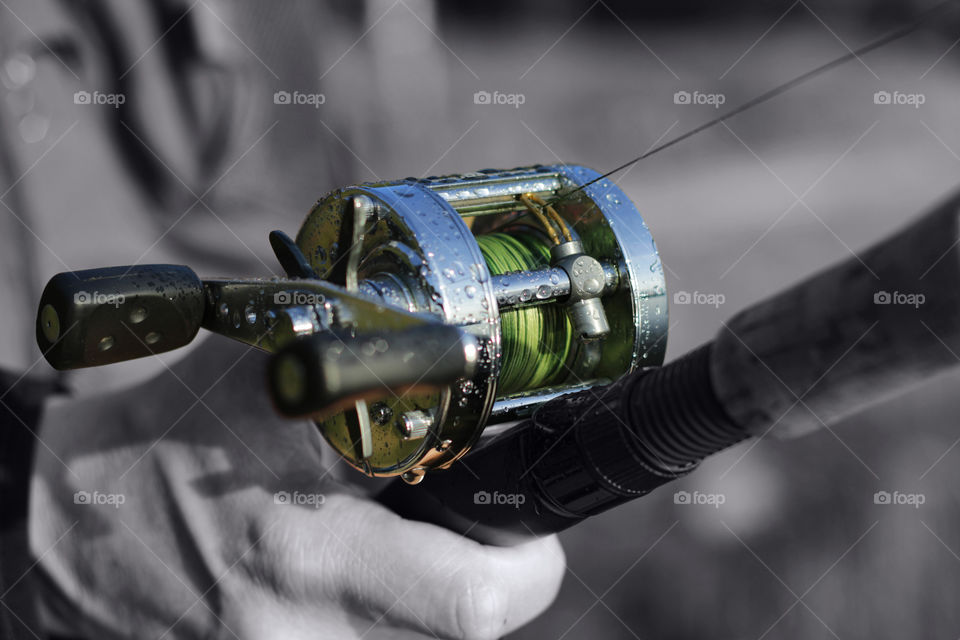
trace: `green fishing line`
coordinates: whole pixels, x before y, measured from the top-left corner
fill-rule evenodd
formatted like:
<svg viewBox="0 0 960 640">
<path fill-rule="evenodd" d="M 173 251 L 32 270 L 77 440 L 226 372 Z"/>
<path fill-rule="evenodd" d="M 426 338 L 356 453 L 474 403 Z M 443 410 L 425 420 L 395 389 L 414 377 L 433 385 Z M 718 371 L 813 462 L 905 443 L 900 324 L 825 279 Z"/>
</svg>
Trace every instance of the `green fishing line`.
<svg viewBox="0 0 960 640">
<path fill-rule="evenodd" d="M 501 310 L 502 359 L 498 385 L 500 396 L 560 383 L 566 376 L 565 363 L 573 346 L 573 328 L 565 310 L 554 301 L 536 306 Z M 500 275 L 550 266 L 550 247 L 543 237 L 531 232 L 490 233 L 476 238 L 491 275 Z"/>
</svg>

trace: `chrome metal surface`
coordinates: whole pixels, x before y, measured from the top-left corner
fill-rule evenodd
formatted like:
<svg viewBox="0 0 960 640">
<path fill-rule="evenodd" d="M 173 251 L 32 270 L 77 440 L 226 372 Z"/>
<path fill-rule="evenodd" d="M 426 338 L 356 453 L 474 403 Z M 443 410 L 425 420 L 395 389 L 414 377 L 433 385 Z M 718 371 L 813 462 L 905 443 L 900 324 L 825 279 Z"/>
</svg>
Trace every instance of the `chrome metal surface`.
<svg viewBox="0 0 960 640">
<path fill-rule="evenodd" d="M 500 309 L 544 303 L 568 295 L 570 291 L 570 281 L 566 271 L 557 267 L 549 267 L 541 269 L 492 276 L 493 287 Z"/>
<path fill-rule="evenodd" d="M 398 424 L 403 438 L 407 440 L 421 439 L 426 437 L 434 423 L 434 417 L 432 413 L 428 411 L 415 410 L 405 413 Z"/>
<path fill-rule="evenodd" d="M 560 267 L 491 277 L 474 236 L 536 224 L 517 197 L 531 192 L 548 200 L 586 184 L 599 174 L 581 166 L 549 165 L 361 185 L 334 191 L 314 207 L 297 236 L 297 244 L 319 276 L 379 298 L 384 305 L 433 315 L 445 323 L 460 326 L 477 339 L 477 371 L 438 393 L 369 399 L 380 416 L 386 407 L 394 416 L 433 414 L 432 424 L 422 439 L 405 440 L 395 421 L 368 420 L 373 449 L 364 461 L 355 443 L 364 432 L 341 415 L 317 424 L 328 440 L 351 464 L 373 475 L 404 475 L 413 481 L 429 469 L 449 465 L 473 446 L 486 424 L 525 415 L 552 397 L 594 384 L 593 380 L 612 380 L 638 367 L 661 364 L 664 353 L 667 324 L 666 290 L 661 264 L 649 232 L 636 209 L 617 186 L 606 179 L 584 188 L 559 204 L 557 210 L 589 257 L 599 264 L 602 298 L 595 299 L 609 320 L 610 330 L 603 338 L 581 341 L 565 365 L 570 372 L 566 384 L 554 389 L 536 389 L 511 398 L 496 398 L 496 382 L 501 362 L 500 310 L 567 297 L 571 291 L 570 276 Z M 472 228 L 463 220 L 472 216 Z"/>
<path fill-rule="evenodd" d="M 593 380 L 572 385 L 543 389 L 537 392 L 521 394 L 497 399 L 491 412 L 490 422 L 506 422 L 521 419 L 529 416 L 542 404 L 563 395 L 588 389 L 597 386 L 608 384 L 611 380 Z"/>
<path fill-rule="evenodd" d="M 500 310 L 534 305 L 565 297 L 570 294 L 570 279 L 566 271 L 559 267 L 544 267 L 546 268 L 492 276 L 494 290 Z M 616 292 L 619 286 L 619 272 L 612 263 L 600 263 L 603 270 L 603 289 L 600 295 L 608 295 Z"/>
<path fill-rule="evenodd" d="M 205 305 L 203 327 L 211 331 L 271 352 L 275 351 L 289 340 L 333 327 L 346 327 L 375 320 L 379 328 L 395 327 L 400 328 L 421 325 L 431 321 L 428 317 L 393 307 L 385 308 L 379 299 L 351 293 L 329 283 L 311 279 L 270 278 L 266 279 L 204 279 Z"/>
<path fill-rule="evenodd" d="M 576 204 L 566 207 L 564 215 L 572 215 L 588 253 L 602 262 L 620 265 L 620 285 L 616 294 L 603 300 L 612 330 L 604 345 L 603 362 L 597 370 L 599 376 L 615 378 L 627 371 L 616 372 L 608 364 L 618 364 L 627 359 L 631 371 L 638 367 L 662 365 L 666 349 L 668 322 L 668 310 L 666 286 L 662 265 L 652 236 L 640 213 L 619 187 L 607 178 L 586 187 L 571 198 Z M 577 166 L 556 166 L 567 188 L 577 188 L 598 177 L 599 173 L 591 169 Z M 632 347 L 629 355 L 618 352 L 629 343 Z M 609 243 L 611 234 L 616 244 Z"/>
<path fill-rule="evenodd" d="M 371 424 L 374 451 L 366 460 L 373 475 L 397 475 L 417 468 L 445 466 L 465 453 L 477 438 L 493 405 L 500 362 L 499 314 L 490 278 L 475 238 L 458 212 L 423 182 L 402 181 L 357 186 L 334 192 L 317 204 L 300 230 L 296 241 L 321 278 L 336 274 L 335 266 L 350 248 L 342 244 L 344 218 L 354 200 L 367 197 L 378 212 L 365 228 L 360 247 L 363 256 L 356 269 L 359 290 L 386 292 L 385 303 L 400 301 L 407 308 L 431 314 L 445 323 L 459 326 L 477 339 L 477 366 L 474 374 L 441 392 L 380 398 L 398 416 L 410 411 L 434 411 L 436 427 L 428 437 L 406 442 L 394 425 Z M 318 424 L 330 443 L 352 464 L 363 469 L 355 443 L 358 435 L 342 414 Z M 436 449 L 444 440 L 450 440 L 449 446 Z"/>
<path fill-rule="evenodd" d="M 541 171 L 537 168 L 531 167 L 511 170 L 493 170 L 489 169 L 466 174 L 427 178 L 419 182 L 430 188 L 447 201 L 463 216 L 478 215 L 488 215 L 516 209 L 516 196 L 527 193 L 532 193 L 543 196 L 551 196 L 562 186 L 558 175 L 550 171 Z"/>
</svg>

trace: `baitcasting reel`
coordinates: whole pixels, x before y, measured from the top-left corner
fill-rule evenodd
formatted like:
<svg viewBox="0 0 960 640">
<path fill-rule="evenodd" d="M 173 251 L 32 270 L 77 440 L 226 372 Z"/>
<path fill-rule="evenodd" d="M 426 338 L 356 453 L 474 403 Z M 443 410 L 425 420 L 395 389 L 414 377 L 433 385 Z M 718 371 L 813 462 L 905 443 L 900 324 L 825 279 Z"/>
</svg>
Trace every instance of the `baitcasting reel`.
<svg viewBox="0 0 960 640">
<path fill-rule="evenodd" d="M 584 167 L 555 165 L 366 184 L 337 190 L 316 203 L 294 240 L 275 230 L 269 238 L 288 278 L 201 281 L 189 268 L 170 265 L 123 267 L 57 274 L 44 289 L 38 316 L 37 342 L 51 364 L 60 369 L 100 365 L 167 351 L 189 343 L 201 327 L 275 353 L 268 375 L 275 404 L 284 415 L 313 417 L 326 440 L 353 466 L 371 476 L 398 476 L 417 483 L 429 469 L 447 467 L 476 444 L 485 426 L 517 420 L 556 396 L 610 382 L 637 368 L 661 365 L 666 347 L 667 303 L 661 264 L 651 235 L 635 207 L 617 186 Z"/>
</svg>

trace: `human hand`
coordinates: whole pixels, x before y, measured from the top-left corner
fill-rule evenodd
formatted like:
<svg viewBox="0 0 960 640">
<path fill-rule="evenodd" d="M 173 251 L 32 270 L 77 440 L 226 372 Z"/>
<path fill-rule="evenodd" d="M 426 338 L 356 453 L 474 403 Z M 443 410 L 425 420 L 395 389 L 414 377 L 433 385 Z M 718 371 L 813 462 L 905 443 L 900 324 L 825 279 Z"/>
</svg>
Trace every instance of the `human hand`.
<svg viewBox="0 0 960 640">
<path fill-rule="evenodd" d="M 563 572 L 563 552 L 554 536 L 511 548 L 486 547 L 440 528 L 400 518 L 336 477 L 338 464 L 311 423 L 280 420 L 269 405 L 263 384 L 264 354 L 222 339 L 210 339 L 154 380 L 117 394 L 50 407 L 43 421 L 31 492 L 30 540 L 38 565 L 46 621 L 52 631 L 91 638 L 365 638 L 388 637 L 494 638 L 520 627 L 544 610 L 556 596 Z"/>
</svg>

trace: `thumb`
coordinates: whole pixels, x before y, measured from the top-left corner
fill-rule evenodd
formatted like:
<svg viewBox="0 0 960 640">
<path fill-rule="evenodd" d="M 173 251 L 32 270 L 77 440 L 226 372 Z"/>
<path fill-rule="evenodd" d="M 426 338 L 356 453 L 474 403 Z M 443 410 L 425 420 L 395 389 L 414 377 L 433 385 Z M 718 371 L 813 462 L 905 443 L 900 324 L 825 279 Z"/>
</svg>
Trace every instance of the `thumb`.
<svg viewBox="0 0 960 640">
<path fill-rule="evenodd" d="M 401 627 L 444 638 L 494 639 L 519 628 L 540 614 L 556 597 L 565 568 L 564 554 L 556 536 L 534 539 L 524 544 L 507 548 L 486 546 L 436 526 L 402 519 L 375 502 L 344 496 L 309 515 L 313 521 L 308 525 L 320 539 L 327 556 L 327 566 L 333 567 L 334 590 L 340 593 L 346 604 L 359 610 L 373 621 L 370 630 L 379 625 Z"/>
</svg>

